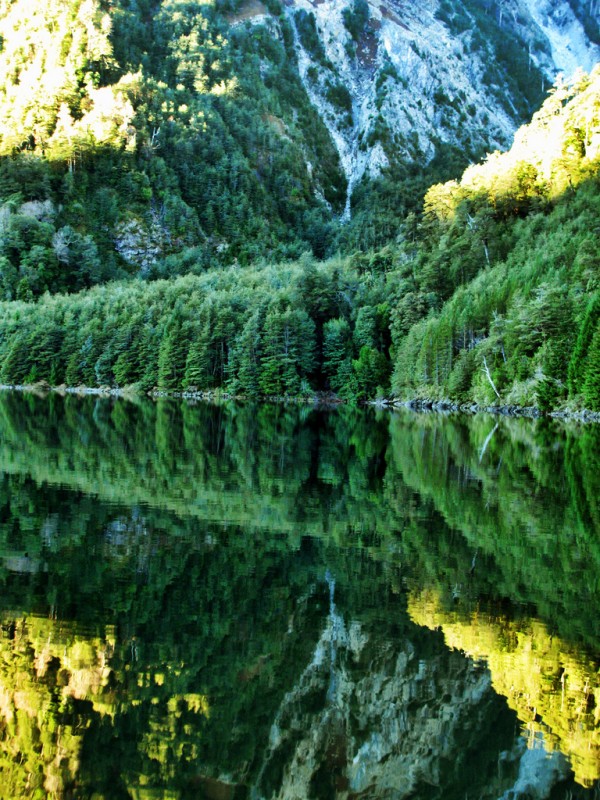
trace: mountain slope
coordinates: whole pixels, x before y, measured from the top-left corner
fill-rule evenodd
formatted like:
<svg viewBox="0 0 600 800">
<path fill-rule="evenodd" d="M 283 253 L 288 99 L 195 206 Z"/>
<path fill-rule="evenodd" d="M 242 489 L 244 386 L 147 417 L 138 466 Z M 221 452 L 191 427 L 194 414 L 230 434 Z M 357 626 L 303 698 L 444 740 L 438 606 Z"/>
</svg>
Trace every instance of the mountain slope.
<svg viewBox="0 0 600 800">
<path fill-rule="evenodd" d="M 600 216 L 600 67 L 553 92 L 531 123 L 518 131 L 513 148 L 465 171 L 462 180 L 433 186 L 426 195 L 423 217 L 407 216 L 398 242 L 377 252 L 333 259 L 318 265 L 307 255 L 297 263 L 211 270 L 169 281 L 116 283 L 72 296 L 44 297 L 36 303 L 6 302 L 0 306 L 0 380 L 12 384 L 44 380 L 53 384 L 126 386 L 164 391 L 223 390 L 248 396 L 310 395 L 316 390 L 332 390 L 350 401 L 390 395 L 390 386 L 395 397 L 468 402 L 583 408 L 600 412 L 599 268 L 597 233 Z M 10 213 L 7 224 L 13 225 L 23 214 Z"/>
<path fill-rule="evenodd" d="M 386 199 L 386 184 L 404 182 L 412 164 L 429 172 L 432 181 L 461 170 L 471 160 L 476 160 L 487 150 L 507 147 L 517 126 L 526 121 L 542 101 L 546 90 L 560 70 L 570 74 L 578 67 L 589 71 L 600 58 L 598 28 L 592 24 L 583 8 L 573 9 L 567 2 L 555 3 L 551 10 L 538 0 L 516 0 L 506 3 L 471 0 L 428 2 L 413 5 L 392 0 L 381 2 L 325 0 L 316 4 L 308 0 L 291 0 L 285 11 L 294 28 L 300 74 L 312 102 L 319 110 L 337 146 L 348 183 L 346 214 L 362 214 L 376 202 L 380 216 Z M 358 247 L 369 236 L 368 225 L 358 222 L 342 237 Z M 393 198 L 390 213 L 401 212 L 411 200 Z M 386 235 L 385 223 L 378 221 L 379 240 Z M 370 185 L 376 178 L 374 200 Z M 395 223 L 387 219 L 388 233 Z"/>
<path fill-rule="evenodd" d="M 425 213 L 417 248 L 406 239 L 404 245 L 405 263 L 392 325 L 396 360 L 393 388 L 402 397 L 450 398 L 454 400 L 535 405 L 547 410 L 570 399 L 596 411 L 600 410 L 599 351 L 598 346 L 600 266 L 597 238 L 600 209 L 598 183 L 600 164 L 600 68 L 596 68 L 590 77 L 585 76 L 554 91 L 530 124 L 519 131 L 512 149 L 466 171 L 460 181 L 432 187 L 425 198 Z"/>
<path fill-rule="evenodd" d="M 46 291 L 74 290 L 127 275 L 170 276 L 218 265 L 296 257 L 307 250 L 320 257 L 335 251 L 378 246 L 397 234 L 403 215 L 417 208 L 428 184 L 453 176 L 488 149 L 507 145 L 514 130 L 538 105 L 558 69 L 598 59 L 598 24 L 588 4 L 561 0 L 550 14 L 534 0 L 430 2 L 415 8 L 392 0 L 339 2 L 224 0 L 204 4 L 187 0 L 72 0 L 49 3 L 0 1 L 0 284 L 3 298 L 34 298 Z"/>
</svg>

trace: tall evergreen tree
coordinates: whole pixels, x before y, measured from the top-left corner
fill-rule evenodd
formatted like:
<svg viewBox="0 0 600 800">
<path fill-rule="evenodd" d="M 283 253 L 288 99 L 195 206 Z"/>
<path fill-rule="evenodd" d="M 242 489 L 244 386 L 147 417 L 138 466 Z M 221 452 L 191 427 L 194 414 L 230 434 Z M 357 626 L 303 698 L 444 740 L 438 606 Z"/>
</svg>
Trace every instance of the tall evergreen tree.
<svg viewBox="0 0 600 800">
<path fill-rule="evenodd" d="M 585 378 L 583 386 L 583 398 L 584 406 L 594 412 L 600 412 L 600 323 L 598 323 L 592 340 L 589 348 L 585 373 Z"/>
</svg>

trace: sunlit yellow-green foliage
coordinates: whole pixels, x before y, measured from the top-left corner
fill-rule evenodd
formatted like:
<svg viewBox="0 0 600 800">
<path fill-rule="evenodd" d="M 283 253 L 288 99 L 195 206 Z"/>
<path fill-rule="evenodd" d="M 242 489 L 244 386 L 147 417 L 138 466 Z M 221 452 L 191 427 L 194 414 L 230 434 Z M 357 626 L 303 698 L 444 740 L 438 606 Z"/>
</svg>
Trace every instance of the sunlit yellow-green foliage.
<svg viewBox="0 0 600 800">
<path fill-rule="evenodd" d="M 61 798 L 71 785 L 78 770 L 81 745 L 87 725 L 73 705 L 73 699 L 90 700 L 98 713 L 106 713 L 110 706 L 104 696 L 109 671 L 108 662 L 113 651 L 114 639 L 110 630 L 104 638 L 82 638 L 70 627 L 45 618 L 25 617 L 15 620 L 7 617 L 2 620 L 2 634 L 0 640 L 0 737 L 1 743 L 0 772 L 4 797 Z"/>
<path fill-rule="evenodd" d="M 525 619 L 510 620 L 490 613 L 476 611 L 469 615 L 443 609 L 439 596 L 434 592 L 421 591 L 410 594 L 408 605 L 409 614 L 416 623 L 433 629 L 442 628 L 447 645 L 463 651 L 472 658 L 484 660 L 488 665 L 495 690 L 506 696 L 509 704 L 518 714 L 530 736 L 541 730 L 547 749 L 558 749 L 569 757 L 578 783 L 589 786 L 600 777 L 600 676 L 597 662 L 587 658 L 569 643 L 550 633 L 541 621 Z"/>
<path fill-rule="evenodd" d="M 121 667 L 119 659 L 115 659 L 115 631 L 109 626 L 101 636 L 79 630 L 76 625 L 41 617 L 4 615 L 0 643 L 0 772 L 3 796 L 14 798 L 60 798 L 71 795 L 78 783 L 83 740 L 95 718 L 107 717 L 111 726 L 117 716 L 144 703 L 155 710 L 146 733 L 138 745 L 144 757 L 162 764 L 173 775 L 182 758 L 195 758 L 194 746 L 180 729 L 194 717 L 209 718 L 210 710 L 207 695 L 196 693 L 177 694 L 173 688 L 179 684 L 182 670 L 166 663 L 162 672 L 147 671 L 138 673 L 132 681 L 128 677 L 129 666 Z M 92 713 L 80 709 L 75 701 L 82 701 L 91 706 Z"/>
<path fill-rule="evenodd" d="M 87 145 L 127 138 L 127 126 L 133 117 L 133 108 L 122 91 L 100 86 L 101 78 L 114 64 L 110 39 L 111 19 L 97 0 L 52 0 L 48 2 L 37 0 L 23 4 L 2 0 L 0 7 L 0 73 L 4 77 L 0 84 L 0 155 L 9 155 L 16 149 L 35 149 L 55 158 L 72 159 L 78 150 Z"/>
<path fill-rule="evenodd" d="M 568 83 L 561 78 L 531 122 L 517 130 L 512 148 L 505 153 L 494 152 L 483 163 L 467 167 L 460 180 L 434 186 L 427 192 L 425 199 L 425 214 L 452 222 L 461 203 L 469 200 L 474 203 L 487 201 L 493 210 L 502 210 L 507 214 L 520 212 L 531 202 L 555 198 L 596 172 L 600 163 L 600 65 L 589 75 L 579 71 Z"/>
</svg>

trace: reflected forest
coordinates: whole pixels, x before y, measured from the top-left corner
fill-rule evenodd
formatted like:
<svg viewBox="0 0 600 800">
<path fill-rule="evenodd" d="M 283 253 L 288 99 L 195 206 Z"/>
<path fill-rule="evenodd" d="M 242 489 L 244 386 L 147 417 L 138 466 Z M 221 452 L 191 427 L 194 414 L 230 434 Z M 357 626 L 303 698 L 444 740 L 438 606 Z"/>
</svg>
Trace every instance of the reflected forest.
<svg viewBox="0 0 600 800">
<path fill-rule="evenodd" d="M 214 404 L 6 393 L 0 394 L 0 604 L 0 770 L 3 798 L 457 798 L 597 798 L 600 790 L 600 640 L 597 617 L 600 564 L 600 434 L 598 427 L 539 421 L 272 405 Z"/>
</svg>

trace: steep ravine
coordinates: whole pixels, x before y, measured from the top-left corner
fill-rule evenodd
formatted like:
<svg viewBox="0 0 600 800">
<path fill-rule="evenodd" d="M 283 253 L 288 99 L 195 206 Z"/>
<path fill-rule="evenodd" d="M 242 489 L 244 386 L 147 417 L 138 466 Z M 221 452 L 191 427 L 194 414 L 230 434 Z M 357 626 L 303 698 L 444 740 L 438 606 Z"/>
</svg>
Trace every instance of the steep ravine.
<svg viewBox="0 0 600 800">
<path fill-rule="evenodd" d="M 433 0 L 412 4 L 389 0 L 368 3 L 368 21 L 352 36 L 347 23 L 353 6 L 339 0 L 288 0 L 285 11 L 294 31 L 299 71 L 308 95 L 324 121 L 336 145 L 349 184 L 345 215 L 350 214 L 350 198 L 358 182 L 366 175 L 374 178 L 394 159 L 428 164 L 443 145 L 453 145 L 472 153 L 507 147 L 517 126 L 523 121 L 525 99 L 518 94 L 526 83 L 538 82 L 540 98 L 561 70 L 570 75 L 578 66 L 588 71 L 600 59 L 600 47 L 591 41 L 566 0 L 551 4 L 544 0 L 516 0 L 483 4 L 467 2 L 446 5 Z M 521 63 L 491 68 L 498 50 L 514 40 Z M 526 75 L 514 76 L 525 67 Z"/>
</svg>

